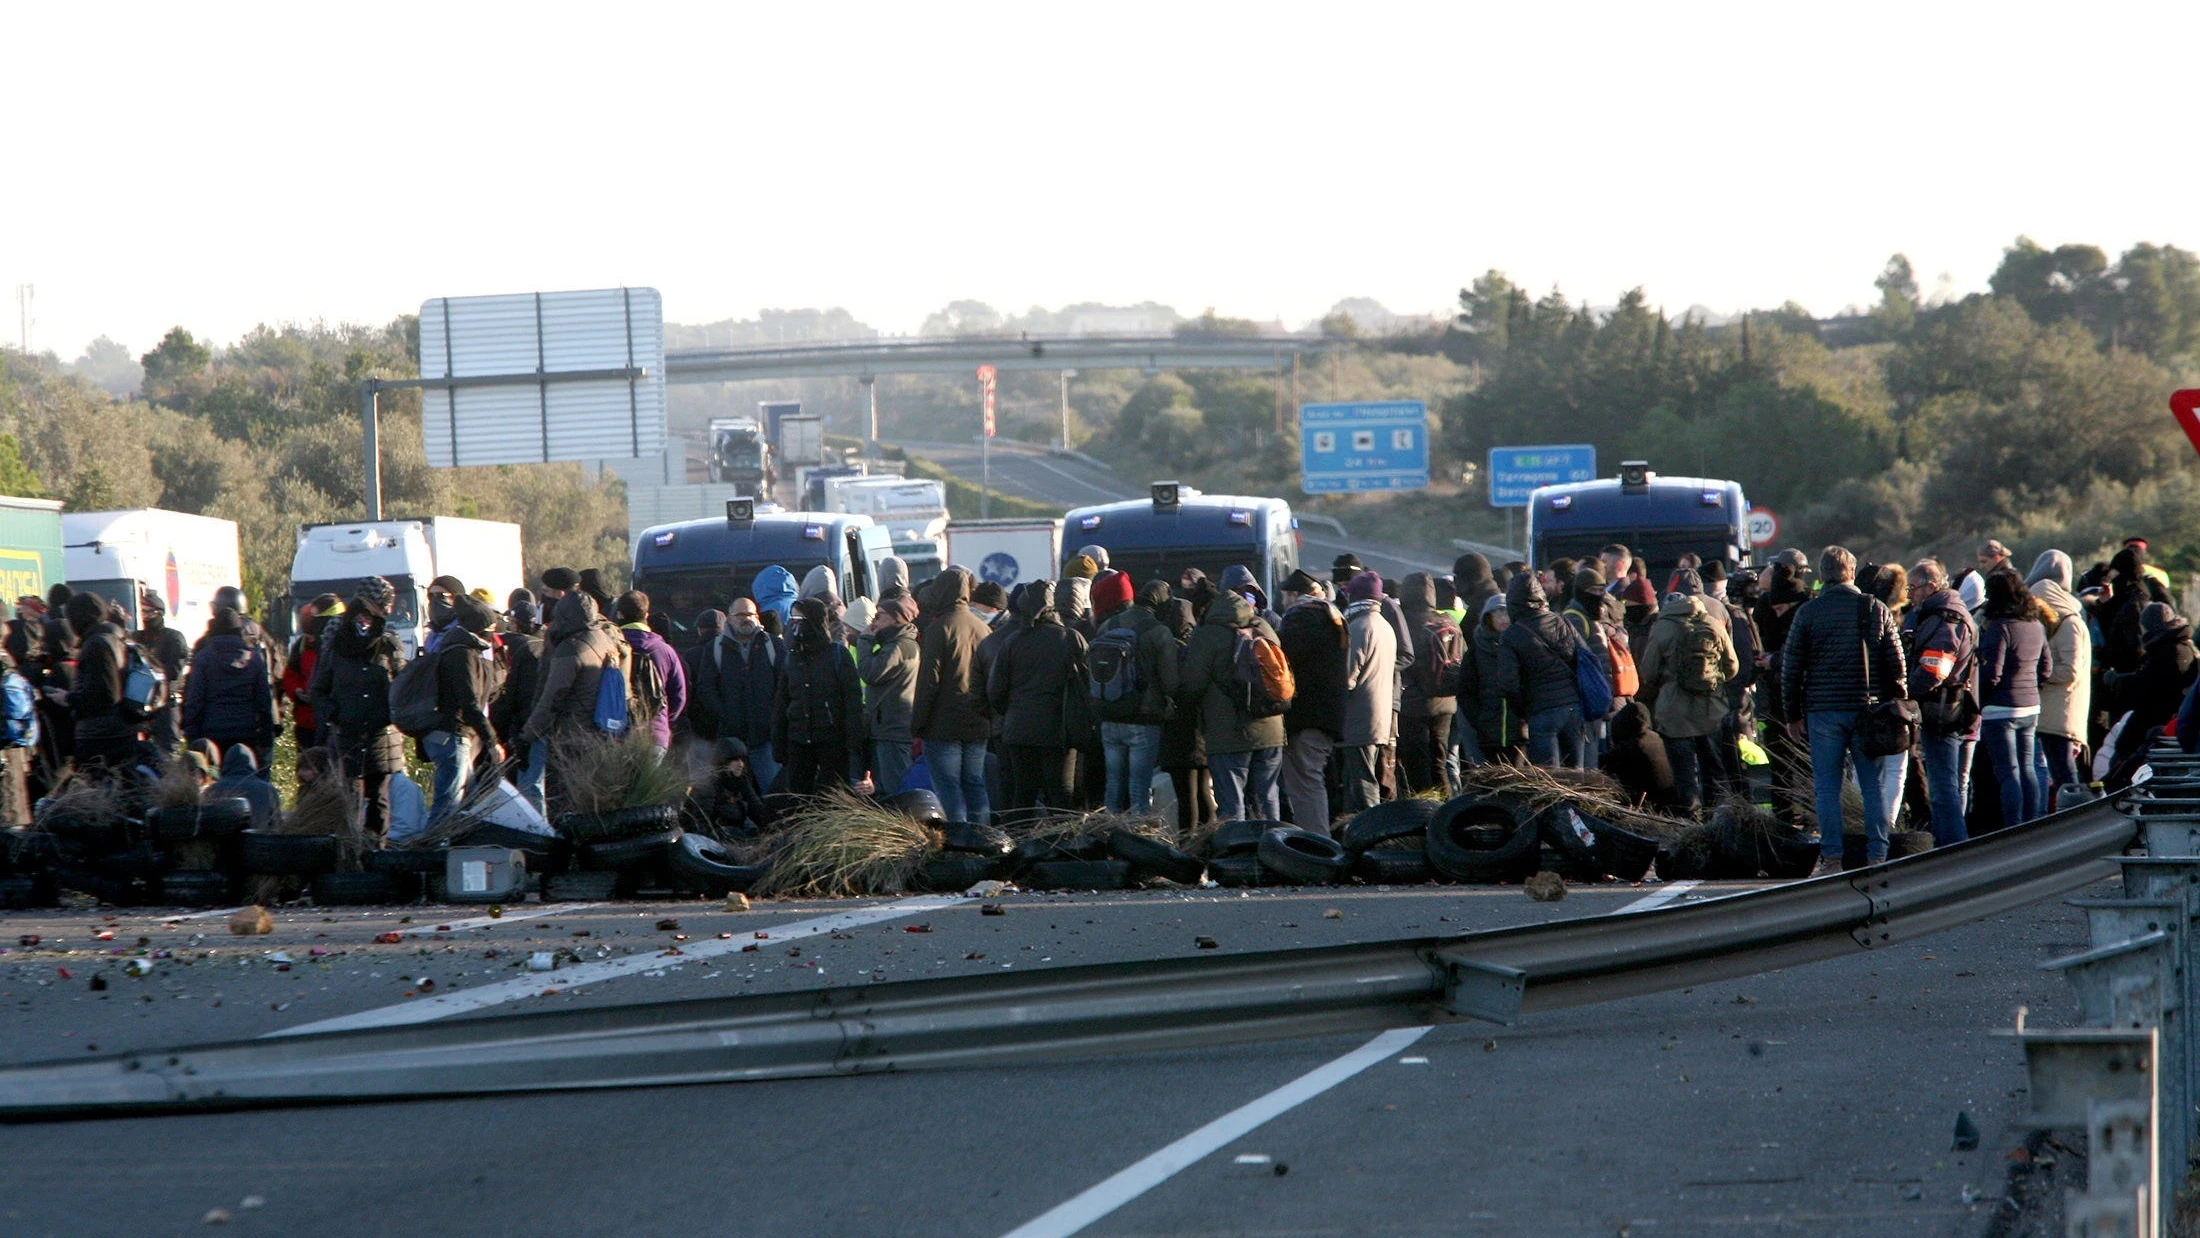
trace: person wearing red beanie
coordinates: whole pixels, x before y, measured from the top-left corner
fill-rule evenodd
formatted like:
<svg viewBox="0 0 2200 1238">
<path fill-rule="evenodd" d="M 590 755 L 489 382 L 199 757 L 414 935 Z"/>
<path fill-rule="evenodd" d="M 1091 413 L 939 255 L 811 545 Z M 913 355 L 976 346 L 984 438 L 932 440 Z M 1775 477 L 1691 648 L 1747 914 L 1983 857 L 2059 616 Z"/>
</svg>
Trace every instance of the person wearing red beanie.
<svg viewBox="0 0 2200 1238">
<path fill-rule="evenodd" d="M 1104 621 L 1128 607 L 1134 599 L 1134 589 L 1132 579 L 1123 572 L 1111 570 L 1100 573 L 1091 586 L 1091 601 L 1096 619 Z"/>
</svg>

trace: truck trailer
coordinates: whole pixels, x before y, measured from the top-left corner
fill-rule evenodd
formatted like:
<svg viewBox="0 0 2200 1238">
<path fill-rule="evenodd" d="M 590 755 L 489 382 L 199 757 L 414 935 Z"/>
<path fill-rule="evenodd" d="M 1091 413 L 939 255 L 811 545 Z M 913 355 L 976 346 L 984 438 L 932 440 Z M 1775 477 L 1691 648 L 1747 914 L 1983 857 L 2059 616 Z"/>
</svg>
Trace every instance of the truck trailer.
<svg viewBox="0 0 2200 1238">
<path fill-rule="evenodd" d="M 148 592 L 160 597 L 166 608 L 166 625 L 195 643 L 212 617 L 212 601 L 218 589 L 242 586 L 239 532 L 235 521 L 159 509 L 129 509 L 111 511 L 67 513 L 61 517 L 68 584 L 77 591 L 95 593 L 121 605 L 134 618 L 140 614 L 140 599 Z"/>
</svg>

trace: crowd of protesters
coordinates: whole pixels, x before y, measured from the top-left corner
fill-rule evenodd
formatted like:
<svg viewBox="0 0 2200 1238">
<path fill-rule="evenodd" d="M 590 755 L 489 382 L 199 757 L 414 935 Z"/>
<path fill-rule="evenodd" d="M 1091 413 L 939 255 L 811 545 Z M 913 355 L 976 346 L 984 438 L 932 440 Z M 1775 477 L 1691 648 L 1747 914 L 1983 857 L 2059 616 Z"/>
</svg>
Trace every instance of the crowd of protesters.
<svg viewBox="0 0 2200 1238">
<path fill-rule="evenodd" d="M 1976 566 L 1861 564 L 1847 550 L 1781 551 L 1761 574 L 1687 556 L 1659 582 L 1625 545 L 1535 568 L 1463 554 L 1449 576 L 1418 572 L 1390 581 L 1343 554 L 1325 578 L 1295 570 L 1271 599 L 1244 567 L 1137 582 L 1091 545 L 1069 558 L 1061 578 L 1002 588 L 955 566 L 914 588 L 900 559 L 881 563 L 879 597 L 842 600 L 830 571 L 766 568 L 724 610 L 668 617 L 641 591 L 609 596 L 596 572 L 555 567 L 502 602 L 445 575 L 428 587 L 428 630 L 413 674 L 389 625 L 396 591 L 379 577 L 303 603 L 287 649 L 271 639 L 227 589 L 195 644 L 165 626 L 164 603 L 148 592 L 135 615 L 90 592 L 20 598 L 5 641 L 10 697 L 32 716 L 0 739 L 0 820 L 22 825 L 35 799 L 72 765 L 198 761 L 209 775 L 266 779 L 280 725 L 354 785 L 366 830 L 378 836 L 441 819 L 483 778 L 505 778 L 549 816 L 559 812 L 564 742 L 628 729 L 687 764 L 725 822 L 754 833 L 770 795 L 932 788 L 950 820 L 981 823 L 1097 808 L 1151 814 L 1159 785 L 1185 831 L 1228 819 L 1286 820 L 1311 830 L 1399 795 L 1456 793 L 1463 769 L 1494 761 L 1604 770 L 1655 810 L 1699 816 L 1727 797 L 1762 798 L 1787 820 L 1840 821 L 1845 785 L 1861 797 L 1867 862 L 1882 860 L 1903 815 L 1943 844 L 2044 814 L 2062 789 L 2128 777 L 2147 745 L 2194 706 L 2195 646 L 2142 539 L 2079 576 L 2068 554 L 2048 549 L 2022 574 L 1998 541 L 1980 547 Z M 433 770 L 425 792 L 405 776 L 408 746 Z M 1842 863 L 1841 832 L 1820 830 L 1827 867 Z M 627 689 L 607 720 L 605 677 Z"/>
</svg>

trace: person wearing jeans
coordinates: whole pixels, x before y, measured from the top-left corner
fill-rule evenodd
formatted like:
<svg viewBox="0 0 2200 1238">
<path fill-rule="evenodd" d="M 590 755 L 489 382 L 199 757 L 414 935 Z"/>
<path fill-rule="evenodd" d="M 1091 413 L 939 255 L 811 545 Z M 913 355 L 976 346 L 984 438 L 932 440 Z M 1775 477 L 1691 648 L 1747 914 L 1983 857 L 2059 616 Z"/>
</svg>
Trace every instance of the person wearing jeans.
<svg viewBox="0 0 2200 1238">
<path fill-rule="evenodd" d="M 2038 619 L 2038 604 L 2015 572 L 2001 568 L 1987 576 L 1978 655 L 1981 710 L 1980 742 L 2000 789 L 2001 820 L 2005 829 L 2041 815 L 2045 805 L 2037 769 L 2036 735 L 2041 711 L 2041 686 L 2055 670 L 2044 624 Z"/>
<path fill-rule="evenodd" d="M 1104 722 L 1100 726 L 1106 773 L 1105 805 L 1110 812 L 1146 815 L 1152 812 L 1152 782 L 1159 758 L 1161 733 L 1159 727 L 1134 723 Z"/>
<path fill-rule="evenodd" d="M 1585 768 L 1584 722 L 1579 704 L 1575 704 L 1530 714 L 1527 723 L 1526 756 L 1530 763 L 1540 766 L 1577 769 Z"/>
<path fill-rule="evenodd" d="M 991 811 L 985 774 L 986 770 L 987 744 L 983 741 L 931 740 L 924 744 L 923 757 L 930 771 L 935 792 L 941 802 L 942 810 L 950 821 L 984 824 L 990 820 Z"/>
<path fill-rule="evenodd" d="M 440 821 L 465 795 L 469 786 L 474 754 L 469 734 L 437 730 L 424 735 L 422 742 L 433 769 L 432 788 L 428 817 L 431 823 Z"/>
<path fill-rule="evenodd" d="M 1246 752 L 1223 754 L 1210 752 L 1208 764 L 1213 778 L 1218 821 L 1277 820 L 1280 816 L 1278 784 L 1283 749 L 1279 746 L 1259 748 Z"/>
<path fill-rule="evenodd" d="M 1862 796 L 1868 864 L 1885 861 L 1889 834 L 1881 761 L 1865 753 L 1861 728 L 1867 714 L 1877 702 L 1901 700 L 1908 696 L 1907 664 L 1895 618 L 1884 604 L 1855 587 L 1856 560 L 1851 551 L 1832 545 L 1819 557 L 1820 595 L 1796 608 L 1781 654 L 1781 703 L 1790 736 L 1808 744 L 1821 849 L 1818 876 L 1841 871 L 1844 855 L 1842 790 L 1853 762 Z"/>
<path fill-rule="evenodd" d="M 2037 774 L 2036 717 L 1985 718 L 1981 724 L 1980 746 L 1985 750 L 1999 790 L 2002 823 L 2005 828 L 2034 819 L 2044 813 L 2043 797 Z"/>
<path fill-rule="evenodd" d="M 1937 847 L 1967 840 L 1968 779 L 1978 696 L 1977 624 L 1957 593 L 1949 587 L 1947 570 L 1936 558 L 1919 559 L 1908 574 L 1909 607 L 1902 620 L 1903 643 L 1908 652 L 1908 678 L 1912 696 L 1920 703 L 1922 725 L 1917 754 L 1931 807 L 1931 827 Z"/>
<path fill-rule="evenodd" d="M 1962 734 L 1939 734 L 1928 727 L 1921 736 L 1917 745 L 1931 808 L 1931 827 L 1936 848 L 1968 840 L 1963 776 L 1967 744 Z"/>
<path fill-rule="evenodd" d="M 921 637 L 909 730 L 921 747 L 947 819 L 983 825 L 991 820 L 991 801 L 987 781 L 987 749 L 993 726 L 986 702 L 985 677 L 976 659 L 978 647 L 991 631 L 969 608 L 973 579 L 967 570 L 952 566 L 923 587 L 935 616 Z"/>
</svg>

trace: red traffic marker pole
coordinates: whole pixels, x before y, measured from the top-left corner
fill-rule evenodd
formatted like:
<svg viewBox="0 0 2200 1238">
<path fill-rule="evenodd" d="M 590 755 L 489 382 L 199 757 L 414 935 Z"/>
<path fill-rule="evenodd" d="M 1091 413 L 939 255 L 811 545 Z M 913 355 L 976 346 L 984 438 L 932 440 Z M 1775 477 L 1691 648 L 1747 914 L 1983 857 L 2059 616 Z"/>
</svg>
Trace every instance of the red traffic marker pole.
<svg viewBox="0 0 2200 1238">
<path fill-rule="evenodd" d="M 2194 445 L 2196 450 L 2200 452 L 2200 389 L 2186 389 L 2173 392 L 2169 400 L 2170 408 L 2179 426 Z"/>
</svg>

